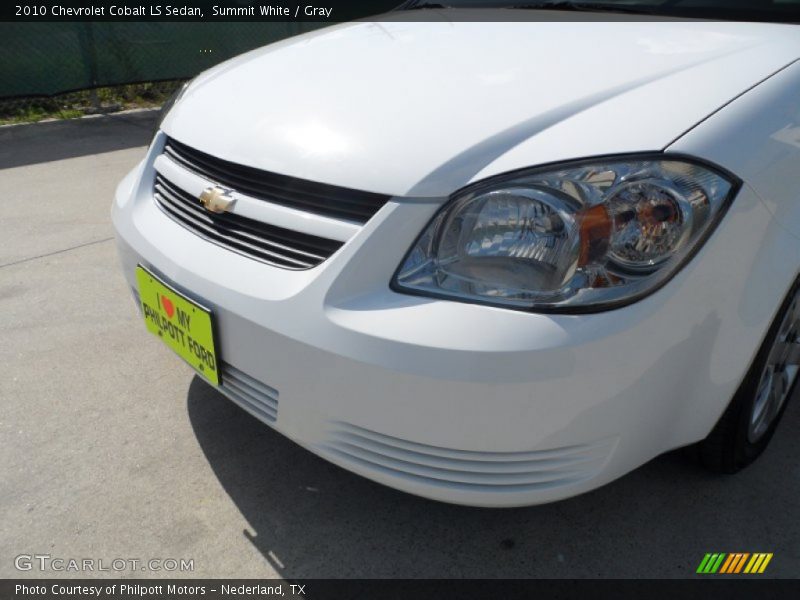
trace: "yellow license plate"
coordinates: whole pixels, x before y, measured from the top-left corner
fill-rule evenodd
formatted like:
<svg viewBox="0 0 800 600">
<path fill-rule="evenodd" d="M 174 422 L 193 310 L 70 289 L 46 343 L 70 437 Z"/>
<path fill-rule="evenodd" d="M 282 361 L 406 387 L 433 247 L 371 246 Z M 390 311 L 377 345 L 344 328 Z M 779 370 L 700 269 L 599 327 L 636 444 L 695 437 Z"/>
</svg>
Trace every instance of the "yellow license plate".
<svg viewBox="0 0 800 600">
<path fill-rule="evenodd" d="M 219 385 L 220 380 L 211 311 L 177 292 L 140 265 L 136 268 L 136 274 L 143 316 L 148 330 L 162 339 L 165 344 L 169 347 L 212 384 Z"/>
</svg>

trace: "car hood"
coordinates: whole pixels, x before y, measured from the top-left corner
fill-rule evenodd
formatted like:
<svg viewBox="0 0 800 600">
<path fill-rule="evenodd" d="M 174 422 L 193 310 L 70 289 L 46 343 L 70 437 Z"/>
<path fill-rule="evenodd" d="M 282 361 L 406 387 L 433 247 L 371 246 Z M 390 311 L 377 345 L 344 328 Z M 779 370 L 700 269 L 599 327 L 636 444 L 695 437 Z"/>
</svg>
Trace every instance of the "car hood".
<svg viewBox="0 0 800 600">
<path fill-rule="evenodd" d="M 357 22 L 327 28 L 255 50 L 213 68 L 197 78 L 162 124 L 165 131 L 180 141 L 230 161 L 306 179 L 399 196 L 442 197 L 470 182 L 509 170 L 556 161 L 613 153 L 661 150 L 714 111 L 800 57 L 800 27 L 788 25 L 675 21 L 649 22 L 464 22 L 450 20 L 444 10 L 435 22 Z"/>
</svg>

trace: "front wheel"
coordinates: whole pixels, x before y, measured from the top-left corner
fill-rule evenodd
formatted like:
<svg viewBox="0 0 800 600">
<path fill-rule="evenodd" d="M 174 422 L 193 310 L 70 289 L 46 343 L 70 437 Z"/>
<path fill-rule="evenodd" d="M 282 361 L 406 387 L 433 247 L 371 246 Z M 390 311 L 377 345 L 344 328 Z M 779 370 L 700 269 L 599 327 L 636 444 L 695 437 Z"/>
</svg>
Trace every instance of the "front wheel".
<svg viewBox="0 0 800 600">
<path fill-rule="evenodd" d="M 711 470 L 724 473 L 735 473 L 751 463 L 764 451 L 774 433 L 797 381 L 800 370 L 800 280 L 791 289 L 750 369 L 727 409 L 708 437 L 699 444 L 699 453 L 702 463 Z"/>
</svg>

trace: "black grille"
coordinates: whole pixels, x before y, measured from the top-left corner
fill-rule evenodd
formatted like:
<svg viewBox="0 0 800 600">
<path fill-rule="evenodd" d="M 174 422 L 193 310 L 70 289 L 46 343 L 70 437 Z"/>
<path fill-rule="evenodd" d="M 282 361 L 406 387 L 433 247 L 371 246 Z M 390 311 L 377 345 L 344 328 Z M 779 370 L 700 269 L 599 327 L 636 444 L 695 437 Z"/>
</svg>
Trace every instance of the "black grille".
<svg viewBox="0 0 800 600">
<path fill-rule="evenodd" d="M 323 262 L 341 246 L 341 242 L 278 227 L 230 213 L 217 214 L 206 211 L 199 200 L 157 174 L 154 186 L 154 197 L 159 207 L 173 219 L 196 234 L 221 246 L 257 260 L 284 268 L 297 270 L 311 268 Z"/>
<path fill-rule="evenodd" d="M 389 196 L 309 181 L 269 172 L 223 160 L 201 152 L 171 138 L 167 138 L 164 151 L 168 156 L 185 168 L 211 181 L 253 197 L 303 211 L 331 217 L 365 223 L 388 201 Z"/>
</svg>

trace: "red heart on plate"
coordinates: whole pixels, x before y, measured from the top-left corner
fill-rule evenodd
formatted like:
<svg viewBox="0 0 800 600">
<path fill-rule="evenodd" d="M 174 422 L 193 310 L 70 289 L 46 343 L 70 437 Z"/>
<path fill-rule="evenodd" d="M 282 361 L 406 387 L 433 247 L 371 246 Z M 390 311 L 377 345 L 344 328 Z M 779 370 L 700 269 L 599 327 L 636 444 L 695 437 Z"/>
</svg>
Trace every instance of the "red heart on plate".
<svg viewBox="0 0 800 600">
<path fill-rule="evenodd" d="M 175 311 L 173 303 L 165 296 L 161 296 L 161 302 L 164 309 L 170 319 L 173 317 Z"/>
</svg>

